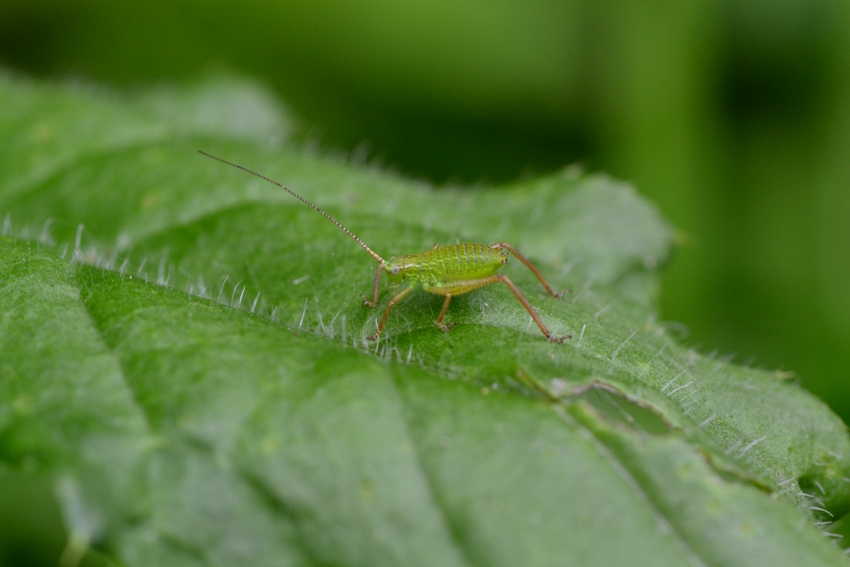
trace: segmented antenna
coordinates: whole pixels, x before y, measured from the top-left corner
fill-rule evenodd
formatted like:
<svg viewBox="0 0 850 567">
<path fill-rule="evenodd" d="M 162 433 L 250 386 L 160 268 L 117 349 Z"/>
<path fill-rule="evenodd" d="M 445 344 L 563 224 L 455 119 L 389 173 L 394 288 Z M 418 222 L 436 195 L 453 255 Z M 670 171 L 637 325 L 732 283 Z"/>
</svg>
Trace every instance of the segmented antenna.
<svg viewBox="0 0 850 567">
<path fill-rule="evenodd" d="M 273 184 L 281 188 L 311 207 L 320 213 L 333 223 L 358 243 L 362 247 L 377 261 L 382 264 L 386 263 L 381 257 L 370 248 L 358 237 L 345 227 L 333 217 L 322 209 L 286 187 L 282 184 L 254 171 L 242 166 L 212 155 L 199 149 L 200 154 L 241 170 Z"/>
</svg>

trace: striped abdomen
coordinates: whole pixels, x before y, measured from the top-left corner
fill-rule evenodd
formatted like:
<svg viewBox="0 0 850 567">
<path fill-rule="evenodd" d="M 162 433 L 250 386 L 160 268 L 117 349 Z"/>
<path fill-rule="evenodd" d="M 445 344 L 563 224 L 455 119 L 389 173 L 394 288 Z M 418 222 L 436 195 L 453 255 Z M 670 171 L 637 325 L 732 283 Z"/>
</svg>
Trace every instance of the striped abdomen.
<svg viewBox="0 0 850 567">
<path fill-rule="evenodd" d="M 401 278 L 412 283 L 418 282 L 427 287 L 436 288 L 447 286 L 457 282 L 474 280 L 492 275 L 498 269 L 507 262 L 507 254 L 502 250 L 495 250 L 485 245 L 470 243 L 457 244 L 437 247 L 423 253 L 393 257 L 389 262 L 389 266 L 399 266 Z"/>
</svg>

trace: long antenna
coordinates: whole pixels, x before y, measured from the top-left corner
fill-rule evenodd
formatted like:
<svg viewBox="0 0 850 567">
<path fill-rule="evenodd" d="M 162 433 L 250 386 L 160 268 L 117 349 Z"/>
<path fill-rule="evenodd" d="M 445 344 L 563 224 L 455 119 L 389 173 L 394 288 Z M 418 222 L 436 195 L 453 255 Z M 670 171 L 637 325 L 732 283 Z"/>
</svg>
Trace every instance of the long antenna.
<svg viewBox="0 0 850 567">
<path fill-rule="evenodd" d="M 357 242 L 361 246 L 377 261 L 382 265 L 386 262 L 359 238 L 333 217 L 322 209 L 286 187 L 282 184 L 243 166 L 233 163 L 200 150 L 198 150 L 200 154 L 246 172 L 278 186 L 314 209 L 324 216 Z"/>
</svg>

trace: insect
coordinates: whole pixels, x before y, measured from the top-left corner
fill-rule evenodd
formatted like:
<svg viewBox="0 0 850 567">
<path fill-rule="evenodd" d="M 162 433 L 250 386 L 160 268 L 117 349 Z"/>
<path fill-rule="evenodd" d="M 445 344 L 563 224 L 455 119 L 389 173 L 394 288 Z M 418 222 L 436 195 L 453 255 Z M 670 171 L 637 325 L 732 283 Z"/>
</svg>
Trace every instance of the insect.
<svg viewBox="0 0 850 567">
<path fill-rule="evenodd" d="M 392 286 L 397 287 L 406 284 L 389 302 L 379 323 L 377 332 L 367 338 L 372 341 L 376 340 L 384 330 L 390 313 L 397 304 L 420 285 L 427 292 L 444 296 L 445 299 L 435 324 L 444 331 L 449 332 L 456 323 L 444 323 L 443 320 L 453 297 L 495 283 L 504 283 L 513 293 L 530 315 L 545 337 L 551 342 L 560 343 L 571 336 L 553 336 L 534 309 L 515 285 L 507 276 L 495 272 L 508 262 L 507 252 L 513 254 L 534 273 L 549 295 L 560 299 L 564 292 L 556 293 L 536 267 L 511 245 L 505 242 L 499 242 L 489 246 L 471 243 L 465 243 L 442 246 L 435 244 L 433 248 L 421 253 L 395 256 L 386 261 L 328 213 L 278 182 L 247 168 L 199 150 L 202 155 L 246 172 L 278 186 L 320 213 L 353 239 L 379 263 L 374 280 L 371 301 L 365 294 L 361 294 L 364 305 L 372 308 L 379 304 L 379 288 L 382 272 L 386 273 Z"/>
</svg>

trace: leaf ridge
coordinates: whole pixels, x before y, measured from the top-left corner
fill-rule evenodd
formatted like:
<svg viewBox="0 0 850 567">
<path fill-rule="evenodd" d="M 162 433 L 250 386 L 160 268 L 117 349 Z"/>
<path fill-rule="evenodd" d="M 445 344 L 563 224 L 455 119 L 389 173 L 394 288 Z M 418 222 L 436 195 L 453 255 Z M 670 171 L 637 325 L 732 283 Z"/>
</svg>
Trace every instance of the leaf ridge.
<svg viewBox="0 0 850 567">
<path fill-rule="evenodd" d="M 590 428 L 569 416 L 561 405 L 551 405 L 554 412 L 562 421 L 565 425 L 577 428 L 603 458 L 611 464 L 611 468 L 630 486 L 638 499 L 644 502 L 651 514 L 655 517 L 663 531 L 673 534 L 673 538 L 682 548 L 686 554 L 692 561 L 693 567 L 708 567 L 708 565 L 692 546 L 682 532 L 676 527 L 676 523 L 669 518 L 660 508 L 654 500 L 642 486 L 634 474 L 630 471 L 628 466 L 615 456 L 612 452 Z"/>
</svg>

